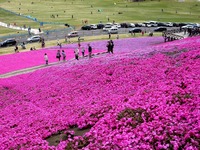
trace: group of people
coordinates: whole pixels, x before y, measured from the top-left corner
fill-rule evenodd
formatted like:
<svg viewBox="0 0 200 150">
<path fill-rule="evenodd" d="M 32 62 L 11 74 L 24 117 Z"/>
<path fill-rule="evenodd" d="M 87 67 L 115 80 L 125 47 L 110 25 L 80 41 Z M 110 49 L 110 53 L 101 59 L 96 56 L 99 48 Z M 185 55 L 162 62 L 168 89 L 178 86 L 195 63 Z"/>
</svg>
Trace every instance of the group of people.
<svg viewBox="0 0 200 150">
<path fill-rule="evenodd" d="M 82 48 L 79 42 L 78 44 L 78 48 L 75 48 L 74 52 L 75 56 L 75 59 L 78 60 L 79 60 L 79 52 L 81 48 L 82 57 L 85 57 L 85 49 L 83 46 Z M 66 59 L 66 54 L 64 50 L 60 51 L 59 49 L 56 54 L 56 59 L 57 57 L 58 61 L 60 61 L 62 56 L 64 62 Z M 107 45 L 107 51 L 108 53 L 112 53 L 113 55 L 114 43 L 112 40 L 110 40 L 108 41 L 106 47 Z M 90 59 L 92 56 L 92 48 L 90 44 L 88 44 L 88 55 Z M 48 57 L 46 52 L 44 56 L 44 57 L 46 64 L 47 66 L 48 64 Z"/>
<path fill-rule="evenodd" d="M 31 46 L 30 51 L 35 50 L 36 50 L 35 46 L 33 47 L 32 48 Z"/>
<path fill-rule="evenodd" d="M 19 51 L 18 44 L 17 44 L 16 44 L 14 49 L 15 53 L 18 53 Z M 26 47 L 25 42 L 21 42 L 23 43 L 19 44 L 20 45 L 22 49 L 26 49 Z"/>
<path fill-rule="evenodd" d="M 63 61 L 67 60 L 66 59 L 66 54 L 64 50 L 62 50 L 62 52 L 59 50 L 58 49 L 56 56 L 56 57 L 60 62 L 61 58 L 61 55 L 63 57 Z"/>
<path fill-rule="evenodd" d="M 79 48 L 76 48 L 74 51 L 76 61 L 77 60 L 79 60 L 79 49 L 81 49 L 82 57 L 85 57 L 85 49 L 83 46 L 82 48 L 79 42 L 78 45 Z M 92 48 L 90 44 L 88 44 L 88 53 L 90 55 L 88 55 L 90 59 L 92 56 Z"/>
<path fill-rule="evenodd" d="M 66 54 L 64 50 L 60 51 L 59 49 L 56 54 L 56 59 L 57 57 L 58 61 L 61 61 L 61 57 L 62 57 L 62 60 L 65 61 L 66 61 Z M 85 48 L 83 47 L 78 47 L 80 48 L 75 48 L 74 52 L 75 56 L 75 59 L 78 60 L 79 60 L 79 49 L 81 48 L 82 57 L 85 57 Z M 92 48 L 90 44 L 88 44 L 88 51 L 89 55 L 88 55 L 90 59 L 92 56 Z M 48 56 L 46 52 L 44 55 L 44 57 L 46 65 L 48 65 Z"/>
<path fill-rule="evenodd" d="M 107 51 L 108 53 L 112 53 L 113 55 L 114 44 L 112 40 L 109 40 L 107 43 Z"/>
<path fill-rule="evenodd" d="M 59 49 L 56 54 L 56 58 L 60 61 L 61 59 L 61 57 L 63 57 L 63 61 L 67 60 L 66 59 L 66 55 L 64 50 L 62 50 L 62 53 Z M 48 56 L 46 52 L 44 55 L 44 57 L 46 65 L 48 65 Z"/>
</svg>

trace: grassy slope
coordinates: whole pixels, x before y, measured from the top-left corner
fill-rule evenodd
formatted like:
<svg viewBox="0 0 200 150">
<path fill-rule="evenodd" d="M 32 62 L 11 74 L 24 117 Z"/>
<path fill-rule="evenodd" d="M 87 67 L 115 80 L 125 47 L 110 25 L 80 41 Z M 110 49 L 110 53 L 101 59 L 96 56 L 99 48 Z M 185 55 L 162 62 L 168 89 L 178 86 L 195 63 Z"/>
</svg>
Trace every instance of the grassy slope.
<svg viewBox="0 0 200 150">
<path fill-rule="evenodd" d="M 100 21 L 107 22 L 107 18 L 109 17 L 111 21 L 122 22 L 126 21 L 133 22 L 138 22 L 150 20 L 170 21 L 183 22 L 198 22 L 199 18 L 200 10 L 200 3 L 194 1 L 188 1 L 184 3 L 179 3 L 174 0 L 161 0 L 161 2 L 155 1 L 147 1 L 139 3 L 128 2 L 121 0 L 116 1 L 117 5 L 114 5 L 113 0 L 97 0 L 93 1 L 87 0 L 41 0 L 35 0 L 33 4 L 30 3 L 33 1 L 27 0 L 13 0 L 9 3 L 4 0 L 0 2 L 1 7 L 19 13 L 26 15 L 30 15 L 37 18 L 39 20 L 49 22 L 57 22 L 68 23 L 72 25 L 81 26 L 82 20 L 88 19 L 90 23 L 96 23 Z M 1 20 L 8 23 L 15 21 L 21 26 L 25 24 L 30 25 L 33 27 L 37 27 L 40 25 L 32 21 L 10 14 L 0 11 L 1 16 Z M 58 17 L 54 18 L 49 17 L 53 14 L 56 15 L 58 14 Z M 98 12 L 98 8 L 102 10 L 102 12 Z M 163 13 L 161 13 L 161 9 L 165 9 Z M 118 14 L 118 12 L 122 12 L 124 14 Z M 72 20 L 72 15 L 75 17 Z M 176 15 L 176 9 L 178 13 Z M 45 28 L 49 28 L 46 25 Z"/>
</svg>

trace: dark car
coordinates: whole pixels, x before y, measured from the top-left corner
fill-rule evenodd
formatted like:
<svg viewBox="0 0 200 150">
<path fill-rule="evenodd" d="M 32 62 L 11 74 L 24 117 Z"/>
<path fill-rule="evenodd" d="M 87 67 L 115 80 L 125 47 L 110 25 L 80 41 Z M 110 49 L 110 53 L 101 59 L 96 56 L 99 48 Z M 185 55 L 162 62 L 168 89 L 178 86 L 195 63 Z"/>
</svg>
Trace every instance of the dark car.
<svg viewBox="0 0 200 150">
<path fill-rule="evenodd" d="M 165 26 L 167 26 L 167 24 L 163 22 L 159 22 L 157 23 L 158 27 Z"/>
<path fill-rule="evenodd" d="M 139 28 L 133 28 L 129 30 L 129 33 L 139 33 L 143 31 Z"/>
<path fill-rule="evenodd" d="M 122 29 L 123 28 L 127 28 L 131 27 L 131 24 L 129 23 L 120 23 Z"/>
<path fill-rule="evenodd" d="M 8 39 L 0 43 L 0 47 L 4 47 L 16 45 L 16 43 L 17 43 L 15 39 Z"/>
<path fill-rule="evenodd" d="M 91 26 L 89 25 L 85 25 L 80 28 L 83 30 L 91 30 Z"/>
<path fill-rule="evenodd" d="M 104 24 L 100 23 L 98 24 L 97 25 L 97 26 L 98 29 L 102 29 L 106 26 Z"/>
<path fill-rule="evenodd" d="M 167 28 L 165 27 L 158 27 L 154 29 L 154 32 L 160 32 L 167 31 Z"/>
</svg>

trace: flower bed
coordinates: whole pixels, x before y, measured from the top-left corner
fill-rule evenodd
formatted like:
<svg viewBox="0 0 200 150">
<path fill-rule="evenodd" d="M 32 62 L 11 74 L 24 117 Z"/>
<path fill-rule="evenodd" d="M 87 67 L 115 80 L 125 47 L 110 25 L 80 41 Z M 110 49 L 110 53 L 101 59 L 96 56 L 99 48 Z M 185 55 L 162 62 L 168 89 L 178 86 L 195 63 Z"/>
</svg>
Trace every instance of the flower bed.
<svg viewBox="0 0 200 150">
<path fill-rule="evenodd" d="M 49 59 L 49 63 L 56 62 L 58 62 L 58 59 L 56 59 L 56 54 L 58 49 L 51 48 L 53 49 L 44 49 L 33 51 L 28 51 L 20 53 L 11 54 L 5 55 L 1 55 L 0 58 L 0 68 L 1 66 L 0 74 L 2 74 L 18 70 L 27 68 L 41 65 L 45 64 L 44 58 L 44 54 L 47 53 Z M 65 50 L 66 56 L 66 60 L 68 60 L 74 58 L 74 49 L 64 48 L 60 50 Z M 94 53 L 102 52 L 106 50 L 102 50 L 94 49 L 93 52 Z M 86 50 L 86 56 L 88 53 L 86 48 Z M 81 49 L 80 51 L 80 57 L 81 55 Z"/>
<path fill-rule="evenodd" d="M 59 61 L 56 58 L 56 53 L 59 48 L 58 46 L 54 47 L 51 47 L 34 51 L 25 51 L 27 52 L 13 54 L 3 55 L 0 56 L 0 65 L 1 71 L 0 69 L 0 74 L 2 74 L 17 70 L 36 66 L 45 64 L 44 59 L 44 54 L 47 53 L 49 58 L 50 63 Z M 159 37 L 154 37 L 156 38 L 145 38 L 125 39 L 115 40 L 115 52 L 122 52 L 131 51 L 140 48 L 146 47 L 150 45 L 156 44 L 164 40 Z M 93 53 L 95 53 L 107 51 L 106 45 L 108 41 L 98 41 L 96 42 L 92 42 L 90 43 L 93 48 Z M 68 60 L 74 58 L 74 50 L 79 45 L 75 44 L 70 44 L 62 46 L 64 47 L 60 50 L 64 49 L 66 53 L 66 59 Z M 84 42 L 80 44 L 82 45 L 80 46 L 85 47 L 86 55 L 88 54 L 87 46 L 88 42 Z M 80 57 L 81 55 L 81 49 L 80 51 Z"/>
<path fill-rule="evenodd" d="M 157 52 L 144 55 L 145 50 L 141 52 L 144 57 L 135 57 L 135 53 L 129 53 L 110 55 L 89 60 L 88 59 L 66 63 L 61 65 L 36 71 L 36 72 L 0 80 L 0 133 L 0 147 L 3 149 L 62 149 L 76 149 L 80 148 L 85 150 L 94 149 L 175 149 L 199 150 L 200 140 L 200 115 L 199 111 L 200 105 L 200 49 L 189 45 L 183 41 L 174 41 L 172 46 L 162 50 L 168 42 L 159 46 L 148 48 L 148 52 Z M 60 133 L 62 136 L 56 146 L 51 146 L 46 139 Z M 77 127 L 80 129 L 90 129 L 82 136 L 76 136 L 70 127 Z M 181 47 L 180 51 L 175 53 L 166 53 L 171 52 L 175 44 Z M 198 47 L 198 38 L 186 39 L 193 43 Z M 186 50 L 182 51 L 183 46 Z"/>
</svg>

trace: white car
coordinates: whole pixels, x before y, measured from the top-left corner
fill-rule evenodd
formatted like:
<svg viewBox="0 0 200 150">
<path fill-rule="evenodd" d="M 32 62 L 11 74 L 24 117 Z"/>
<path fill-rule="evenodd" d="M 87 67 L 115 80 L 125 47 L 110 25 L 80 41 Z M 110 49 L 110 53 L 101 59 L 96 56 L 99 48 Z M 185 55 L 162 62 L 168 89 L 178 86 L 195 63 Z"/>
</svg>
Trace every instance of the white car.
<svg viewBox="0 0 200 150">
<path fill-rule="evenodd" d="M 120 27 L 122 26 L 118 23 L 114 23 L 112 27 L 122 28 Z"/>
<path fill-rule="evenodd" d="M 134 28 L 135 26 L 135 24 L 134 23 L 130 23 L 130 27 Z"/>
<path fill-rule="evenodd" d="M 79 36 L 78 31 L 73 31 L 69 33 L 68 36 L 69 37 L 78 37 Z"/>
<path fill-rule="evenodd" d="M 157 21 L 148 21 L 150 22 L 146 22 L 147 27 L 157 27 L 158 26 Z"/>
<path fill-rule="evenodd" d="M 190 28 L 191 29 L 195 27 L 192 25 L 187 25 L 180 27 L 183 29 L 189 29 Z"/>
<path fill-rule="evenodd" d="M 113 27 L 109 29 L 108 32 L 108 33 L 113 34 L 118 34 L 118 28 L 114 27 Z"/>
<path fill-rule="evenodd" d="M 173 23 L 169 22 L 168 23 L 167 21 L 166 26 L 171 27 L 173 27 Z"/>
<path fill-rule="evenodd" d="M 111 23 L 106 23 L 105 26 L 106 27 L 110 26 L 110 28 L 114 25 Z"/>
<path fill-rule="evenodd" d="M 29 43 L 33 42 L 37 42 L 41 40 L 41 37 L 38 35 L 34 35 L 36 36 L 33 36 L 27 39 L 28 44 Z"/>
<path fill-rule="evenodd" d="M 199 27 L 200 27 L 200 24 L 198 23 L 194 23 L 194 26 Z"/>
<path fill-rule="evenodd" d="M 106 25 L 103 29 L 103 31 L 107 31 L 111 29 L 111 26 L 110 25 Z"/>
<path fill-rule="evenodd" d="M 137 26 L 140 27 L 144 27 L 147 26 L 143 23 L 138 23 Z"/>
<path fill-rule="evenodd" d="M 90 26 L 92 27 L 90 28 L 96 30 L 97 29 L 97 25 L 95 24 L 91 24 Z"/>
</svg>

